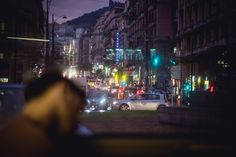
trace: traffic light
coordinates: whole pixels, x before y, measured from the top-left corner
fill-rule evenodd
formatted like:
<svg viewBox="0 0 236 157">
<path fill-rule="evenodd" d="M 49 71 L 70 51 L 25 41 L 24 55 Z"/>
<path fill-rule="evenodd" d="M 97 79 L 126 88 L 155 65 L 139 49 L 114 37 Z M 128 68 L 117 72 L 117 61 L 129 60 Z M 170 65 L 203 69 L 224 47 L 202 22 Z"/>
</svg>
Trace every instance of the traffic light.
<svg viewBox="0 0 236 157">
<path fill-rule="evenodd" d="M 120 83 L 121 88 L 122 87 L 126 87 L 127 86 L 127 82 L 123 81 L 121 82 Z"/>
<path fill-rule="evenodd" d="M 151 66 L 154 68 L 159 67 L 161 64 L 161 59 L 160 55 L 156 54 L 154 54 L 151 59 Z"/>
<path fill-rule="evenodd" d="M 183 89 L 186 93 L 190 92 L 191 88 L 190 84 L 187 82 L 186 81 L 183 85 Z"/>
<path fill-rule="evenodd" d="M 174 59 L 170 59 L 170 61 L 169 61 L 171 65 L 177 65 L 177 61 Z"/>
</svg>

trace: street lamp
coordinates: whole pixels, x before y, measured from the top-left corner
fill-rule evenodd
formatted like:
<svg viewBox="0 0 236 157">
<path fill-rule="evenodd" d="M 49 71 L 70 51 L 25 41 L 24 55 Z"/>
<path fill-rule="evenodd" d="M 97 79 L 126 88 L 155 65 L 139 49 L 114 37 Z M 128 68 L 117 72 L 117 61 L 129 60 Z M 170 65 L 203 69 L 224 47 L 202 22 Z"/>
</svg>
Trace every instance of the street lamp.
<svg viewBox="0 0 236 157">
<path fill-rule="evenodd" d="M 55 35 L 55 24 L 57 20 L 61 18 L 66 19 L 67 19 L 67 17 L 63 15 L 64 16 L 57 17 L 59 18 L 54 19 L 54 14 L 52 14 L 52 49 L 51 54 L 52 60 L 54 58 L 55 50 L 55 37 L 54 39 Z"/>
<path fill-rule="evenodd" d="M 145 90 L 148 91 L 150 79 L 149 80 L 150 70 L 149 64 L 150 58 L 149 43 L 149 38 L 148 34 L 149 30 L 148 28 L 149 28 L 148 10 L 148 5 L 146 2 L 144 8 L 145 9 L 144 12 L 144 20 L 145 18 L 144 22 L 145 21 L 144 25 L 145 29 L 145 61 L 146 59 L 145 65 L 146 73 L 145 86 Z"/>
</svg>

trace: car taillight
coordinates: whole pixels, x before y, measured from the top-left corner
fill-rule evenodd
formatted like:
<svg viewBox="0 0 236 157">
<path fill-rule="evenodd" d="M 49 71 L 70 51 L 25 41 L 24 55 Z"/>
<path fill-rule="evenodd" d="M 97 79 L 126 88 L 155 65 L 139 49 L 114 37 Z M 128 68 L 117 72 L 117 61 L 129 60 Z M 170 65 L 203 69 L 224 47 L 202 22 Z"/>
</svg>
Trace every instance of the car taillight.
<svg viewBox="0 0 236 157">
<path fill-rule="evenodd" d="M 124 91 L 124 88 L 120 87 L 119 86 L 118 93 L 120 93 Z"/>
<path fill-rule="evenodd" d="M 212 93 L 214 92 L 214 86 L 211 84 L 209 87 L 209 92 Z"/>
<path fill-rule="evenodd" d="M 136 94 L 140 94 L 140 90 L 137 90 Z"/>
</svg>

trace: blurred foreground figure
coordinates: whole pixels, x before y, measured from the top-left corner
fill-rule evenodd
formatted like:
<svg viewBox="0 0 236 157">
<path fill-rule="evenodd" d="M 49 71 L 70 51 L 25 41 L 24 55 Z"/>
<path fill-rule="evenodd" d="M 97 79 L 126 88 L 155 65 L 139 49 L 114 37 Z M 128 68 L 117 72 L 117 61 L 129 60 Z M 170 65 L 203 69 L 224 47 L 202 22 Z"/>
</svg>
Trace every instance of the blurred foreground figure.
<svg viewBox="0 0 236 157">
<path fill-rule="evenodd" d="M 26 104 L 20 113 L 6 124 L 0 131 L 0 157 L 15 157 L 13 156 L 22 157 L 38 157 L 69 156 L 78 155 L 78 152 L 84 152 L 83 147 L 87 147 L 85 149 L 91 149 L 84 142 L 78 145 L 81 138 L 79 135 L 90 134 L 89 130 L 81 125 L 78 125 L 78 118 L 86 103 L 86 94 L 69 80 L 61 76 L 59 73 L 51 72 L 52 73 L 47 73 L 39 79 L 32 80 L 25 88 L 25 94 Z"/>
</svg>

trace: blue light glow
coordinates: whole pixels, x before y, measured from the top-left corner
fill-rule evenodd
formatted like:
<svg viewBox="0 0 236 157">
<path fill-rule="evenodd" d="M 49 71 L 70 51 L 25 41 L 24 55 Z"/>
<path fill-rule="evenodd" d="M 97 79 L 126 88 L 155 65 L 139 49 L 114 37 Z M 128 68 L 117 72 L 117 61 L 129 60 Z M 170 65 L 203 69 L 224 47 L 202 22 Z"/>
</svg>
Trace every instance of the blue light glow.
<svg viewBox="0 0 236 157">
<path fill-rule="evenodd" d="M 119 36 L 119 32 L 117 32 L 115 37 L 114 42 L 115 48 L 114 46 L 115 51 L 115 55 L 114 60 L 115 64 L 118 64 L 119 62 L 119 50 L 120 44 L 119 40 L 120 40 Z"/>
</svg>

